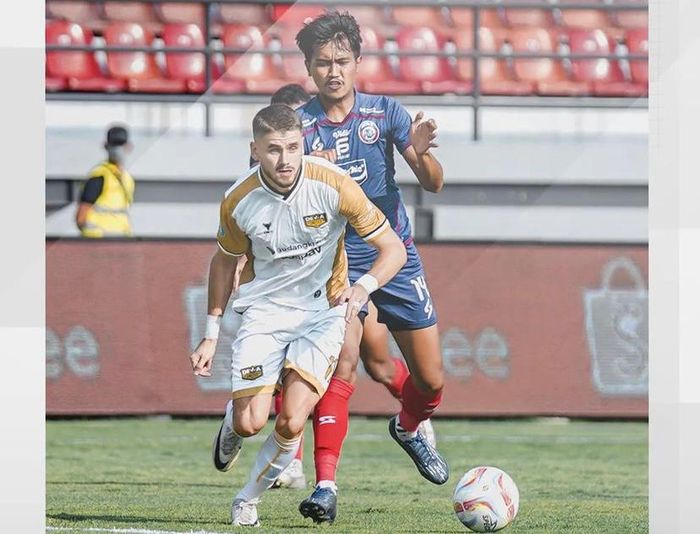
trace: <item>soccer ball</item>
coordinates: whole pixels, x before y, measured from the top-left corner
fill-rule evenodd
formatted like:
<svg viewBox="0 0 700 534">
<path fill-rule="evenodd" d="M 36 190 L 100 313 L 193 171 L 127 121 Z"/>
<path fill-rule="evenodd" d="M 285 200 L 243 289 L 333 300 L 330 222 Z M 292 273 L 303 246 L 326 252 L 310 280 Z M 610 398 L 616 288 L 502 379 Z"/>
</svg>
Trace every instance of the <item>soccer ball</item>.
<svg viewBox="0 0 700 534">
<path fill-rule="evenodd" d="M 509 475 L 498 468 L 487 466 L 472 468 L 461 478 L 456 487 L 453 497 L 454 510 L 459 520 L 472 531 L 481 532 L 493 532 L 504 528 L 511 523 L 517 514 L 519 505 L 519 492 L 517 486 Z"/>
</svg>

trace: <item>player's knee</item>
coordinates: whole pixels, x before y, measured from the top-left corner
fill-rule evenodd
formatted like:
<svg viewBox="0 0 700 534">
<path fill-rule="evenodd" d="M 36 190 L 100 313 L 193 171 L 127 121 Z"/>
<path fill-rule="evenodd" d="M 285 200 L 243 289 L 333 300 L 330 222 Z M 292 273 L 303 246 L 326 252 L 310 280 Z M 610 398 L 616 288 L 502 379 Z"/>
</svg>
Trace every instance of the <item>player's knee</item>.
<svg viewBox="0 0 700 534">
<path fill-rule="evenodd" d="M 444 388 L 444 382 L 442 374 L 437 374 L 426 377 L 420 377 L 412 374 L 411 377 L 417 389 L 422 393 L 428 395 L 437 395 Z"/>
<path fill-rule="evenodd" d="M 285 414 L 280 414 L 277 418 L 275 428 L 278 434 L 287 439 L 292 439 L 299 435 L 303 432 L 306 421 L 307 418 L 298 414 L 291 415 Z"/>
<path fill-rule="evenodd" d="M 233 426 L 235 433 L 242 437 L 250 437 L 259 433 L 265 425 L 265 421 L 258 421 L 254 418 L 250 417 L 244 418 L 234 418 L 234 422 Z"/>
<path fill-rule="evenodd" d="M 344 347 L 342 351 L 335 371 L 333 375 L 351 384 L 354 384 L 356 377 L 356 371 L 359 359 L 359 348 L 355 347 L 349 348 Z"/>
</svg>

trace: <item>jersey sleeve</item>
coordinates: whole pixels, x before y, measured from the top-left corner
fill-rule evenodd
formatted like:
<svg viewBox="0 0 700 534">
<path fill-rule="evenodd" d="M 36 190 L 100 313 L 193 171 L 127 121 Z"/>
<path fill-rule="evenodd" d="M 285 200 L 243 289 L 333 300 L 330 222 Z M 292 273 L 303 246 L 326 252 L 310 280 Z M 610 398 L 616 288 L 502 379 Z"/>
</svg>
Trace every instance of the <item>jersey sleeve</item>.
<svg viewBox="0 0 700 534">
<path fill-rule="evenodd" d="M 365 241 L 371 241 L 390 228 L 389 222 L 385 216 L 367 197 L 359 185 L 349 176 L 346 175 L 341 178 L 341 185 L 339 191 L 339 213 L 347 218 L 348 222 Z"/>
<path fill-rule="evenodd" d="M 104 182 L 104 176 L 92 176 L 86 182 L 82 191 L 80 201 L 82 203 L 94 204 L 102 193 Z"/>
<path fill-rule="evenodd" d="M 387 117 L 389 130 L 392 141 L 401 154 L 410 146 L 410 131 L 412 120 L 407 110 L 395 99 L 391 98 L 387 107 L 388 111 Z"/>
<path fill-rule="evenodd" d="M 221 203 L 220 212 L 220 223 L 217 235 L 217 242 L 220 249 L 226 254 L 236 256 L 240 256 L 246 253 L 250 248 L 250 241 L 248 237 L 240 228 L 232 214 L 232 210 L 229 203 L 225 200 Z"/>
</svg>

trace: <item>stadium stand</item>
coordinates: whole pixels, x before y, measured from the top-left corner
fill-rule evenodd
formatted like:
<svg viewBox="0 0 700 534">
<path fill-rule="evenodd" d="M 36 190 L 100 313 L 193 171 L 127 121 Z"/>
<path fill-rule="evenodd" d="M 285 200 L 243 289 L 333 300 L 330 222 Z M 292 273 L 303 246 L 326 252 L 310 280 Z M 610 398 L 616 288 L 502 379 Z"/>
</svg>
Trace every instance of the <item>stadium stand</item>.
<svg viewBox="0 0 700 534">
<path fill-rule="evenodd" d="M 258 27 L 250 25 L 230 25 L 225 28 L 223 37 L 224 47 L 248 49 L 246 54 L 225 54 L 224 59 L 225 70 L 223 75 L 215 84 L 213 91 L 223 93 L 234 93 L 243 91 L 250 93 L 266 93 L 271 79 L 275 85 L 281 76 L 279 69 L 273 64 L 271 56 L 262 53 L 269 44 L 269 38 L 264 35 Z"/>
<path fill-rule="evenodd" d="M 137 2 L 106 1 L 103 5 L 103 10 L 105 19 L 110 22 L 130 22 L 139 24 L 152 33 L 159 33 L 162 29 L 162 23 L 157 17 L 152 4 Z"/>
<path fill-rule="evenodd" d="M 157 65 L 154 54 L 140 51 L 132 52 L 108 52 L 107 57 L 107 65 L 108 71 L 113 78 L 123 80 L 127 85 L 129 91 L 134 92 L 157 93 L 180 93 L 186 91 L 186 81 L 181 79 L 174 79 L 166 76 Z M 107 44 L 132 47 L 150 46 L 153 41 L 153 34 L 136 23 L 113 23 L 105 30 L 105 40 Z"/>
<path fill-rule="evenodd" d="M 163 22 L 174 24 L 195 24 L 201 26 L 204 24 L 204 18 L 205 6 L 197 3 L 179 3 L 163 2 L 156 5 L 155 8 Z"/>
<path fill-rule="evenodd" d="M 518 7 L 525 0 L 503 0 L 497 8 L 482 8 L 465 0 L 464 6 L 437 7 L 433 4 L 404 6 L 393 0 L 384 5 L 339 5 L 357 17 L 365 33 L 364 64 L 360 72 L 360 88 L 367 92 L 391 93 L 433 103 L 437 99 L 472 107 L 479 116 L 481 108 L 504 106 L 609 108 L 644 107 L 647 101 L 632 102 L 648 94 L 644 40 L 639 37 L 647 30 L 648 18 L 643 0 L 558 0 L 535 0 L 537 7 Z M 49 100 L 71 100 L 81 97 L 72 92 L 88 93 L 90 101 L 134 101 L 139 95 L 169 103 L 201 101 L 209 122 L 209 109 L 227 95 L 242 99 L 271 93 L 285 83 L 294 81 L 314 90 L 293 38 L 303 22 L 325 10 L 323 6 L 255 1 L 241 3 L 228 1 L 156 2 L 119 1 L 89 2 L 49 0 L 47 4 L 47 41 L 46 88 Z M 141 27 L 144 35 L 135 40 L 122 31 L 115 42 L 111 25 L 133 23 Z M 109 51 L 112 46 L 153 47 L 154 53 Z M 172 47 L 192 48 L 192 53 L 166 50 Z M 474 84 L 475 62 L 479 64 L 479 85 Z M 576 58 L 578 54 L 603 56 L 596 59 Z M 474 139 L 479 137 L 478 120 L 474 120 Z M 479 51 L 474 51 L 473 40 L 479 34 Z M 245 55 L 225 48 L 250 49 Z M 543 54 L 542 58 L 517 56 Z M 477 11 L 479 28 L 474 26 Z"/>
<path fill-rule="evenodd" d="M 70 52 L 47 52 L 46 57 L 46 67 L 47 77 L 50 81 L 46 88 L 62 85 L 74 91 L 91 91 L 114 92 L 124 90 L 126 85 L 123 80 L 111 78 L 104 74 L 96 61 L 94 53 L 85 51 L 72 51 Z M 69 45 L 89 45 L 92 41 L 92 32 L 75 22 L 63 21 L 50 21 L 46 27 L 46 40 L 48 44 Z"/>
</svg>

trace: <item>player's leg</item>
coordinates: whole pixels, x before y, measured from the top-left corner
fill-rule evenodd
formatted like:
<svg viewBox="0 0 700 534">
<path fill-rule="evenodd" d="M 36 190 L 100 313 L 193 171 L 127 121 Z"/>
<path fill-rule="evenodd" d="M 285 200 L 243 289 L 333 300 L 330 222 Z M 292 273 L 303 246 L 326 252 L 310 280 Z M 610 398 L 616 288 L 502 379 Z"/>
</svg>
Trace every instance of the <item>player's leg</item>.
<svg viewBox="0 0 700 534">
<path fill-rule="evenodd" d="M 346 328 L 344 342 L 339 357 L 338 364 L 326 392 L 319 402 L 313 414 L 314 444 L 314 459 L 316 474 L 316 488 L 329 488 L 332 492 L 336 493 L 336 473 L 341 454 L 342 446 L 348 430 L 348 409 L 349 400 L 354 390 L 354 383 L 356 376 L 356 370 L 359 359 L 359 343 L 362 336 L 362 322 L 356 317 Z"/>
<path fill-rule="evenodd" d="M 384 324 L 377 322 L 377 308 L 370 302 L 368 308 L 368 313 L 364 321 L 364 329 L 360 346 L 360 354 L 366 371 L 373 380 L 384 385 L 391 395 L 400 400 L 404 383 L 410 374 L 403 360 L 392 357 L 389 351 L 389 331 Z"/>
<path fill-rule="evenodd" d="M 256 326 L 252 320 L 248 325 L 244 324 L 239 331 L 243 331 L 243 335 L 239 335 L 233 343 L 232 366 L 232 400 L 226 405 L 226 413 L 213 444 L 213 460 L 216 470 L 225 471 L 230 469 L 237 457 L 245 437 L 256 435 L 268 419 L 272 395 L 281 370 L 284 356 L 279 343 L 271 335 L 254 333 Z"/>
<path fill-rule="evenodd" d="M 273 484 L 272 488 L 304 489 L 306 486 L 306 479 L 303 470 L 303 448 L 304 440 L 302 436 L 295 458 L 281 474 Z M 274 410 L 276 415 L 281 414 L 283 394 L 281 390 L 275 397 L 274 402 Z"/>
<path fill-rule="evenodd" d="M 405 266 L 389 283 L 372 294 L 372 299 L 378 310 L 378 320 L 389 328 L 407 362 L 411 375 L 403 384 L 401 399 L 402 406 L 401 413 L 390 420 L 390 435 L 410 456 L 422 476 L 436 484 L 444 484 L 449 476 L 449 467 L 425 433 L 419 431 L 419 425 L 430 417 L 439 404 L 442 396 L 443 378 L 442 362 L 437 325 L 437 317 L 427 285 L 419 255 L 412 245 L 407 250 L 409 257 Z"/>
<path fill-rule="evenodd" d="M 406 380 L 402 391 L 401 412 L 390 421 L 390 434 L 411 457 L 422 476 L 436 484 L 443 484 L 449 479 L 449 467 L 425 433 L 418 430 L 421 423 L 430 418 L 435 409 L 439 406 L 442 397 L 443 381 L 443 372 L 437 325 L 414 330 L 391 331 L 406 359 L 411 373 L 410 378 Z"/>
<path fill-rule="evenodd" d="M 394 358 L 389 351 L 389 331 L 385 325 L 377 321 L 377 308 L 370 303 L 368 314 L 364 322 L 364 330 L 360 347 L 360 355 L 366 370 L 373 380 L 383 384 L 392 396 L 401 401 L 403 387 L 410 374 L 407 366 L 402 358 Z M 436 448 L 436 436 L 431 422 L 429 418 L 422 421 L 419 425 L 419 430 L 428 440 L 432 446 Z"/>
<path fill-rule="evenodd" d="M 259 524 L 256 506 L 265 490 L 270 487 L 280 474 L 293 460 L 300 442 L 306 420 L 320 397 L 318 391 L 295 371 L 291 370 L 286 375 L 283 382 L 284 395 L 281 410 L 276 419 L 274 430 L 261 447 L 250 473 L 249 480 L 234 499 L 232 510 L 232 520 L 234 525 L 247 526 Z"/>
</svg>

